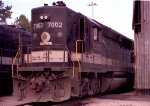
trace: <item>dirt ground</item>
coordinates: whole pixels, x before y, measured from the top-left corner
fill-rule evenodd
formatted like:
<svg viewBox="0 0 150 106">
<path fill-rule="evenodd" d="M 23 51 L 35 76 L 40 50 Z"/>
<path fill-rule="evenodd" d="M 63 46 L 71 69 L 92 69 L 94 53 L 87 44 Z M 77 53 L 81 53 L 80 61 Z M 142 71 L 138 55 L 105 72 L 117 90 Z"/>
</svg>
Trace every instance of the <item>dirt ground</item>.
<svg viewBox="0 0 150 106">
<path fill-rule="evenodd" d="M 19 105 L 22 104 L 25 102 L 14 100 L 16 99 L 11 96 L 8 96 L 0 97 L 0 106 L 16 106 L 14 105 L 23 106 L 52 106 L 50 105 L 57 106 L 150 106 L 150 95 L 137 95 L 135 91 L 132 91 L 132 92 L 116 94 L 105 94 L 97 95 L 90 97 L 88 97 L 81 99 L 70 100 L 62 103 L 57 104 L 49 102 L 45 103 L 32 103 L 24 105 Z"/>
<path fill-rule="evenodd" d="M 103 99 L 91 98 L 93 99 L 89 99 L 87 104 L 84 106 L 150 106 L 150 102 L 146 101 L 137 101 L 123 100 L 117 100 L 107 99 Z"/>
</svg>

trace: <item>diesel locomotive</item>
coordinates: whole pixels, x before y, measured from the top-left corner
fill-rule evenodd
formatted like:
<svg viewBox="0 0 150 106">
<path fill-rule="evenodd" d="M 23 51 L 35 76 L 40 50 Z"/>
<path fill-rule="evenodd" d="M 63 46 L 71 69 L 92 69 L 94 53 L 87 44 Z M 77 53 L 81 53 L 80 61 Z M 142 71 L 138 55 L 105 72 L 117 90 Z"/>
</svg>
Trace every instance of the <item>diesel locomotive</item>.
<svg viewBox="0 0 150 106">
<path fill-rule="evenodd" d="M 4 25 L 0 25 L 0 95 L 3 95 L 12 94 L 13 90 L 13 86 L 12 71 L 12 67 L 13 59 L 14 59 L 16 54 L 18 50 L 19 39 L 19 35 L 21 35 L 24 40 L 22 42 L 25 44 L 30 42 L 31 41 L 30 37 L 31 39 L 31 34 L 28 32 L 24 30 L 16 28 L 13 26 Z M 16 70 L 16 64 L 14 64 L 14 73 Z"/>
<path fill-rule="evenodd" d="M 74 11 L 66 7 L 65 3 L 59 1 L 48 7 L 48 4 L 44 4 L 44 6 L 32 9 L 32 38 L 31 45 L 27 47 L 27 54 L 21 54 L 21 65 L 18 66 L 17 74 L 14 74 L 14 94 L 16 98 L 23 101 L 34 102 L 44 102 L 48 101 L 59 102 L 67 100 L 73 97 L 81 97 L 89 95 L 93 95 L 99 93 L 103 93 L 107 91 L 114 90 L 123 87 L 127 90 L 127 87 L 132 86 L 133 76 L 134 70 L 133 66 L 134 62 L 133 53 L 133 41 L 114 30 L 80 13 Z"/>
</svg>

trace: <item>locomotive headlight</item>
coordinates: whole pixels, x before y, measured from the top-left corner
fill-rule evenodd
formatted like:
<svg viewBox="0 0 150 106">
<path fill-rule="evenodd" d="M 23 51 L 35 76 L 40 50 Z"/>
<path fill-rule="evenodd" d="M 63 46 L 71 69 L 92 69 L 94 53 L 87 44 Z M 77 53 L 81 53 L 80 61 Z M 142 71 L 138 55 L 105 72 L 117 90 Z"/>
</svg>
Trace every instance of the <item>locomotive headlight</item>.
<svg viewBox="0 0 150 106">
<path fill-rule="evenodd" d="M 50 19 L 49 15 L 45 14 L 41 14 L 39 17 L 41 21 L 48 21 Z"/>
<path fill-rule="evenodd" d="M 47 14 L 46 16 L 45 14 L 44 19 L 46 19 L 47 21 L 48 17 Z"/>
<path fill-rule="evenodd" d="M 40 20 L 43 20 L 44 19 L 42 15 L 40 16 Z"/>
</svg>

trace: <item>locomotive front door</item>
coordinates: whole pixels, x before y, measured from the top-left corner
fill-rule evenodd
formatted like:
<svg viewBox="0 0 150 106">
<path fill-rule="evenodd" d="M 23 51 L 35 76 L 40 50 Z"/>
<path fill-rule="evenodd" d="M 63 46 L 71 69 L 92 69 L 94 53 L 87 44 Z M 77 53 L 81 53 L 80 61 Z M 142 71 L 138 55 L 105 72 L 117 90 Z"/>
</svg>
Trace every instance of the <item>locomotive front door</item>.
<svg viewBox="0 0 150 106">
<path fill-rule="evenodd" d="M 83 18 L 82 17 L 79 21 L 79 30 L 78 43 L 77 47 L 78 45 L 78 52 L 80 53 L 84 53 L 85 51 L 85 19 Z"/>
<path fill-rule="evenodd" d="M 81 18 L 80 20 L 80 24 L 79 35 L 79 39 L 83 41 L 83 48 L 81 49 L 83 49 L 82 53 L 89 52 L 90 50 L 90 29 L 88 21 L 84 18 Z M 81 45 L 80 44 L 80 46 L 81 46 Z"/>
<path fill-rule="evenodd" d="M 84 19 L 80 19 L 80 30 L 79 39 L 84 41 L 85 33 L 85 20 Z"/>
</svg>

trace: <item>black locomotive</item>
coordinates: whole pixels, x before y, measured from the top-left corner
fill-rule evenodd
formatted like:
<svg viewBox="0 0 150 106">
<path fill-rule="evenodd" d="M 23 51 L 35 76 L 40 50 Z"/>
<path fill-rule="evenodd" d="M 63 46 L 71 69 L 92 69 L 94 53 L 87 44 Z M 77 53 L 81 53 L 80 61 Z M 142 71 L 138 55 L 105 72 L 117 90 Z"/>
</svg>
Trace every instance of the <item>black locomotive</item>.
<svg viewBox="0 0 150 106">
<path fill-rule="evenodd" d="M 133 41 L 110 28 L 98 22 L 72 10 L 67 8 L 65 4 L 61 2 L 56 2 L 58 3 L 53 3 L 53 6 L 48 6 L 46 3 L 44 6 L 32 9 L 32 47 L 28 47 L 29 54 L 24 54 L 23 63 L 18 69 L 18 74 L 15 75 L 14 83 L 15 90 L 17 97 L 21 100 L 30 102 L 35 101 L 49 101 L 58 102 L 66 100 L 72 97 L 79 97 L 101 93 L 111 90 L 113 90 L 126 85 L 130 85 L 132 81 L 130 79 L 134 71 L 133 66 Z"/>
<path fill-rule="evenodd" d="M 32 42 L 30 41 L 32 40 L 28 38 L 31 38 L 31 34 L 28 32 L 21 29 L 18 29 L 13 26 L 0 25 L 0 95 L 3 95 L 12 94 L 13 90 L 13 86 L 12 71 L 12 67 L 13 59 L 14 59 L 16 54 L 18 50 L 19 38 L 19 34 L 21 35 L 24 40 L 22 41 L 24 44 Z M 16 64 L 14 64 L 14 73 L 16 70 Z"/>
</svg>

